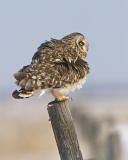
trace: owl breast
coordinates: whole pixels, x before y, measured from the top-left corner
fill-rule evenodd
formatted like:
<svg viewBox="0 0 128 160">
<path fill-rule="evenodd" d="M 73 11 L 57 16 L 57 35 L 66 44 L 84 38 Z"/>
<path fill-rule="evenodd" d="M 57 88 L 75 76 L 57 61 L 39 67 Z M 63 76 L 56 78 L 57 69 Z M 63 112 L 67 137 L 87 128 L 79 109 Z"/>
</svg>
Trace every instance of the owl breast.
<svg viewBox="0 0 128 160">
<path fill-rule="evenodd" d="M 82 88 L 83 85 L 86 81 L 87 73 L 88 75 L 89 71 L 88 63 L 81 59 L 78 59 L 71 70 L 72 70 L 71 75 L 74 71 L 74 79 L 72 75 L 70 78 L 70 74 L 69 72 L 70 81 L 72 78 L 72 82 L 70 83 L 65 84 L 65 85 L 64 87 L 56 88 L 57 90 L 63 94 L 67 94 L 72 91 L 72 93 L 75 89 L 79 89 Z M 78 71 L 76 73 L 73 68 L 74 68 Z"/>
<path fill-rule="evenodd" d="M 67 93 L 72 92 L 76 89 L 78 89 L 82 88 L 83 85 L 86 81 L 86 74 L 85 77 L 81 79 L 77 82 L 69 85 L 69 84 L 65 86 L 67 87 L 61 88 L 55 89 L 57 90 L 63 94 L 69 94 Z"/>
</svg>

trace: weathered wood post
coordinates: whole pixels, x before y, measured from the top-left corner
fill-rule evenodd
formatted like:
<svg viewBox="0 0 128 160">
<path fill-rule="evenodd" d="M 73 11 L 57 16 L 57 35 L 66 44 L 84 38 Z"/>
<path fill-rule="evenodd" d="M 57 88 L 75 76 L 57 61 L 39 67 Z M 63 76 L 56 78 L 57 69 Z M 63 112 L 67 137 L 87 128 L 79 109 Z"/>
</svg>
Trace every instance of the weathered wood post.
<svg viewBox="0 0 128 160">
<path fill-rule="evenodd" d="M 56 141 L 58 148 L 61 160 L 83 160 L 82 156 L 78 142 L 77 137 L 74 126 L 72 119 L 72 118 L 68 105 L 69 105 L 69 101 L 67 100 L 65 101 L 60 102 L 54 101 L 49 103 L 48 106 L 48 111 L 49 115 L 53 130 Z"/>
</svg>

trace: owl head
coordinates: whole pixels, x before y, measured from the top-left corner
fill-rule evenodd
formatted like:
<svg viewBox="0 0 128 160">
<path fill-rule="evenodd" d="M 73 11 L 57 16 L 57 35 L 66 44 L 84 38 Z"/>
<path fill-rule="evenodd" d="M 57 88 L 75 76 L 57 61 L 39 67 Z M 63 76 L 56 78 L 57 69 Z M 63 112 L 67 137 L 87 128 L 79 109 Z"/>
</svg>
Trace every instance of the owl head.
<svg viewBox="0 0 128 160">
<path fill-rule="evenodd" d="M 84 36 L 83 34 L 79 33 L 72 33 L 66 36 L 61 39 L 68 47 L 69 48 L 74 50 L 76 54 L 76 56 L 80 58 L 85 59 L 85 58 L 87 55 L 88 48 L 88 44 L 87 40 Z"/>
</svg>

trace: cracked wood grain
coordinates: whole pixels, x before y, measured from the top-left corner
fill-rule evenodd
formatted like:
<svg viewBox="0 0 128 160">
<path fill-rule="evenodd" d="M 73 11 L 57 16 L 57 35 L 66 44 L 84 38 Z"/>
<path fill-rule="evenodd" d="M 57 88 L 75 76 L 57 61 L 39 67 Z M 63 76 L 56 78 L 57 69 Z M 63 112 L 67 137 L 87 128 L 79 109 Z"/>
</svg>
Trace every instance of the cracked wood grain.
<svg viewBox="0 0 128 160">
<path fill-rule="evenodd" d="M 74 126 L 72 118 L 71 113 L 68 106 L 69 105 L 69 101 L 67 100 L 65 101 L 60 102 L 56 101 L 50 102 L 48 105 L 48 111 L 50 119 L 54 134 L 55 138 L 58 148 L 61 160 L 83 160 L 79 145 L 77 137 Z"/>
</svg>

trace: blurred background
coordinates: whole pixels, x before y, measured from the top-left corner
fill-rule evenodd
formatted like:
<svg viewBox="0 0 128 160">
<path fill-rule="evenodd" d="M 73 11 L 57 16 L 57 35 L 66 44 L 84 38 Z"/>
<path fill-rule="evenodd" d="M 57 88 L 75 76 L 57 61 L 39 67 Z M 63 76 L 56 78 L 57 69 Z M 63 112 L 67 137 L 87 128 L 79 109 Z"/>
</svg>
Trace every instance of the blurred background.
<svg viewBox="0 0 128 160">
<path fill-rule="evenodd" d="M 127 72 L 128 64 L 127 42 L 128 32 L 128 21 L 127 17 L 128 13 L 128 0 L 81 0 L 77 1 L 71 0 L 66 0 L 62 1 L 58 0 L 51 1 L 37 0 L 36 1 L 24 0 L 20 1 L 14 0 L 9 1 L 5 0 L 1 0 L 0 3 L 0 61 L 0 112 L 0 159 L 3 160 L 52 160 L 50 159 L 58 160 L 59 156 L 51 126 L 48 120 L 47 105 L 54 98 L 46 94 L 40 98 L 33 98 L 21 100 L 16 100 L 11 97 L 11 93 L 17 87 L 14 83 L 13 73 L 17 71 L 23 66 L 29 64 L 34 53 L 39 45 L 46 40 L 50 40 L 50 38 L 60 39 L 67 34 L 74 32 L 79 32 L 84 34 L 88 40 L 89 44 L 89 50 L 87 60 L 90 67 L 90 73 L 88 76 L 86 83 L 82 89 L 70 94 L 73 99 L 70 106 L 77 132 L 79 141 L 83 155 L 85 159 L 104 160 L 128 160 L 128 70 Z"/>
</svg>

